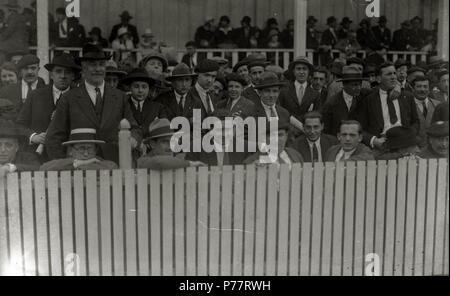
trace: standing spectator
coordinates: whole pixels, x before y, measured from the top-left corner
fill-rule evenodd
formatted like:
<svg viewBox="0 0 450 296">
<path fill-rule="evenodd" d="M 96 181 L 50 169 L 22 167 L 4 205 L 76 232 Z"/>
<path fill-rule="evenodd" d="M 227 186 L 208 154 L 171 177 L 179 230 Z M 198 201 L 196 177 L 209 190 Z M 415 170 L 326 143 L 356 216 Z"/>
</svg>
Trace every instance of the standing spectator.
<svg viewBox="0 0 450 296">
<path fill-rule="evenodd" d="M 9 85 L 16 84 L 18 81 L 18 75 L 17 71 L 16 66 L 14 63 L 10 62 L 5 62 L 0 68 L 0 75 L 1 79 L 0 84 L 0 89 L 4 87 Z"/>
<path fill-rule="evenodd" d="M 226 77 L 227 89 L 227 95 L 226 99 L 222 101 L 222 105 L 218 104 L 218 108 L 222 108 L 227 110 L 231 116 L 236 117 L 240 117 L 244 119 L 248 117 L 254 116 L 255 108 L 255 104 L 246 98 L 241 95 L 247 83 L 241 76 L 235 73 L 231 73 Z"/>
<path fill-rule="evenodd" d="M 137 28 L 129 23 L 132 18 L 133 18 L 129 13 L 128 11 L 123 11 L 121 15 L 118 16 L 121 18 L 121 23 L 114 26 L 112 30 L 109 38 L 109 42 L 112 43 L 113 41 L 117 39 L 117 34 L 118 36 L 119 29 L 123 28 L 127 30 L 130 34 L 135 48 L 140 41 L 138 33 Z"/>
<path fill-rule="evenodd" d="M 247 85 L 251 84 L 251 79 L 249 74 L 248 63 L 246 60 L 245 60 L 238 62 L 233 68 L 233 72 L 236 73 L 242 77 L 247 82 L 246 85 Z M 244 88 L 245 90 L 245 87 Z"/>
<path fill-rule="evenodd" d="M 210 48 L 213 46 L 214 36 L 214 18 L 207 17 L 204 24 L 201 26 L 197 28 L 195 35 L 195 41 L 199 49 L 200 48 Z"/>
<path fill-rule="evenodd" d="M 126 28 L 120 28 L 117 33 L 117 39 L 115 39 L 112 43 L 112 49 L 114 49 L 118 55 L 116 55 L 116 60 L 119 62 L 127 59 L 131 57 L 133 54 L 132 52 L 135 48 L 130 32 L 128 32 Z"/>
<path fill-rule="evenodd" d="M 278 23 L 276 19 L 274 18 L 269 18 L 267 21 L 266 26 L 261 32 L 259 41 L 260 45 L 264 45 L 267 44 L 268 38 L 272 30 L 275 30 L 279 32 Z"/>
<path fill-rule="evenodd" d="M 258 93 L 255 89 L 255 88 L 260 82 L 261 77 L 265 70 L 266 65 L 265 61 L 261 61 L 255 60 L 248 64 L 248 69 L 251 82 L 248 86 L 243 92 L 243 96 L 250 100 L 255 104 L 260 101 L 260 98 Z"/>
<path fill-rule="evenodd" d="M 354 31 L 350 31 L 346 33 L 347 37 L 339 40 L 335 47 L 337 49 L 344 53 L 346 58 L 354 57 L 359 50 L 361 50 L 361 47 L 357 40 L 357 36 L 355 32 Z"/>
<path fill-rule="evenodd" d="M 382 16 L 379 18 L 379 22 L 378 26 L 373 27 L 372 30 L 374 34 L 377 41 L 381 47 L 387 50 L 390 48 L 391 40 L 391 31 L 386 27 L 387 23 L 387 19 L 386 16 Z"/>
<path fill-rule="evenodd" d="M 24 8 L 23 11 L 22 15 L 23 15 L 26 21 L 26 23 L 29 35 L 29 40 L 28 42 L 30 46 L 36 46 L 37 44 L 37 20 L 35 11 L 34 11 L 30 8 Z"/>
<path fill-rule="evenodd" d="M 309 16 L 307 20 L 306 43 L 306 48 L 309 49 L 318 50 L 319 46 L 319 43 L 317 31 L 315 28 L 316 24 L 318 20 L 313 16 Z"/>
<path fill-rule="evenodd" d="M 357 40 L 360 45 L 363 49 L 371 48 L 373 49 L 378 47 L 378 44 L 375 36 L 373 32 L 371 27 L 371 23 L 370 19 L 365 18 L 367 19 L 363 19 L 360 23 L 360 27 L 357 31 Z"/>
<path fill-rule="evenodd" d="M 183 57 L 182 59 L 182 63 L 186 64 L 190 69 L 195 69 L 195 68 L 201 60 L 205 59 L 204 54 L 198 53 L 197 50 L 197 46 L 195 42 L 194 41 L 190 41 L 185 44 L 186 49 L 186 53 Z"/>
<path fill-rule="evenodd" d="M 336 18 L 334 16 L 330 16 L 327 20 L 328 29 L 324 31 L 321 38 L 320 49 L 322 53 L 321 54 L 321 64 L 324 65 L 328 65 L 332 60 L 331 50 L 334 48 L 338 41 L 337 36 L 335 30 L 336 30 L 337 22 Z"/>
<path fill-rule="evenodd" d="M 416 16 L 411 20 L 412 28 L 412 29 L 410 33 L 411 38 L 410 40 L 411 48 L 410 50 L 414 51 L 418 51 L 422 49 L 425 46 L 426 42 L 425 42 L 428 35 L 428 33 L 423 28 L 423 21 L 421 17 Z"/>
<path fill-rule="evenodd" d="M 397 73 L 397 78 L 400 83 L 401 83 L 401 87 L 402 89 L 406 89 L 408 85 L 407 79 L 408 75 L 408 73 L 407 75 L 410 66 L 410 62 L 407 61 L 402 59 L 398 59 L 395 63 L 394 65 L 396 69 Z"/>
<path fill-rule="evenodd" d="M 449 93 L 449 71 L 444 69 L 437 73 L 438 80 L 439 82 L 436 89 L 433 92 L 432 97 L 441 102 L 445 102 L 448 101 Z"/>
<path fill-rule="evenodd" d="M 340 24 L 341 28 L 337 31 L 337 36 L 338 40 L 342 39 L 346 39 L 350 30 L 350 26 L 353 21 L 351 21 L 349 17 L 347 17 L 347 16 L 343 18 Z"/>
<path fill-rule="evenodd" d="M 4 62 L 7 54 L 17 51 L 28 51 L 29 43 L 29 34 L 26 23 L 25 17 L 18 13 L 21 7 L 17 3 L 17 1 L 10 1 L 4 5 L 7 9 L 6 22 L 6 26 L 1 30 L 0 37 L 0 63 Z"/>
<path fill-rule="evenodd" d="M 269 33 L 268 37 L 266 47 L 270 49 L 273 49 L 282 48 L 282 44 L 279 40 L 279 31 L 275 30 L 273 30 Z M 272 60 L 271 57 L 268 57 L 269 60 Z"/>
<path fill-rule="evenodd" d="M 65 8 L 61 7 L 56 10 L 56 21 L 53 25 L 51 30 L 52 34 L 51 41 L 52 44 L 58 47 L 75 47 L 82 46 L 85 41 L 85 31 L 83 26 L 79 24 L 79 19 L 74 17 L 67 19 Z"/>
<path fill-rule="evenodd" d="M 287 21 L 286 29 L 282 31 L 279 38 L 284 49 L 285 48 L 293 48 L 294 46 L 294 21 L 295 20 L 291 19 Z M 307 35 L 308 37 L 308 33 L 307 31 Z"/>
<path fill-rule="evenodd" d="M 140 57 L 144 57 L 152 53 L 153 52 L 158 50 L 156 41 L 155 43 L 154 40 L 155 36 L 150 28 L 147 28 L 141 36 L 141 40 L 138 47 L 138 52 L 140 56 Z"/>
<path fill-rule="evenodd" d="M 107 48 L 108 46 L 108 41 L 104 38 L 103 38 L 101 29 L 98 27 L 93 27 L 91 31 L 87 34 L 89 34 L 89 38 L 86 39 L 86 42 L 101 46 L 103 48 Z"/>
<path fill-rule="evenodd" d="M 392 49 L 399 51 L 404 51 L 409 50 L 412 48 L 411 31 L 411 23 L 407 20 L 401 24 L 401 29 L 395 31 L 393 35 Z"/>
<path fill-rule="evenodd" d="M 215 47 L 222 48 L 235 48 L 236 46 L 233 41 L 233 29 L 230 25 L 230 20 L 228 16 L 225 15 L 220 18 L 218 26 L 214 34 L 214 43 Z"/>
<path fill-rule="evenodd" d="M 241 21 L 241 27 L 234 30 L 233 34 L 234 38 L 234 42 L 238 47 L 239 48 L 251 48 L 250 39 L 250 38 L 254 33 L 255 29 L 251 25 L 251 18 L 248 16 L 244 16 L 242 20 Z"/>
</svg>

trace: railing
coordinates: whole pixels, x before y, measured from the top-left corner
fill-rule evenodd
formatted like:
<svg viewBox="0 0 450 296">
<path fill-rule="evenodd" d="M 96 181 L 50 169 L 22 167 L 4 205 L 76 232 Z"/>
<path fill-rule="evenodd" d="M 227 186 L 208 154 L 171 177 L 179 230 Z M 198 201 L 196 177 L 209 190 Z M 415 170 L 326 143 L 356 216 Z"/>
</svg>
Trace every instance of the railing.
<svg viewBox="0 0 450 296">
<path fill-rule="evenodd" d="M 194 168 L 164 172 L 141 170 L 29 173 L 13 174 L 0 181 L 0 275 L 231 275 L 440 275 L 449 275 L 449 207 L 448 160 L 358 162 L 294 165 L 291 170 L 287 165 L 266 167 L 244 166 L 216 168 Z"/>
<path fill-rule="evenodd" d="M 240 60 L 253 53 L 260 53 L 264 54 L 282 68 L 287 69 L 289 65 L 294 59 L 294 50 L 290 49 L 198 49 L 198 53 L 205 53 L 208 58 L 215 56 L 229 59 L 231 65 L 235 65 Z M 414 64 L 418 61 L 427 61 L 428 52 L 398 51 L 390 51 L 381 56 L 386 60 L 394 62 L 399 58 L 402 58 L 407 60 Z M 80 56 L 81 56 L 82 49 L 77 47 L 58 47 L 50 50 L 50 60 L 53 58 L 55 51 L 64 51 L 73 52 Z M 316 61 L 321 62 L 318 58 L 319 53 L 313 50 L 307 50 L 307 56 L 310 61 Z M 333 50 L 332 53 L 333 58 L 338 58 L 344 56 L 344 54 L 337 50 Z M 177 50 L 177 54 L 178 62 L 180 62 L 185 51 L 183 50 Z M 366 51 L 358 51 L 357 56 L 362 58 L 366 57 Z M 104 50 L 114 55 L 115 55 L 115 51 L 109 48 Z M 31 51 L 36 51 L 36 47 L 31 47 Z M 136 52 L 139 50 L 133 50 L 130 52 Z"/>
</svg>

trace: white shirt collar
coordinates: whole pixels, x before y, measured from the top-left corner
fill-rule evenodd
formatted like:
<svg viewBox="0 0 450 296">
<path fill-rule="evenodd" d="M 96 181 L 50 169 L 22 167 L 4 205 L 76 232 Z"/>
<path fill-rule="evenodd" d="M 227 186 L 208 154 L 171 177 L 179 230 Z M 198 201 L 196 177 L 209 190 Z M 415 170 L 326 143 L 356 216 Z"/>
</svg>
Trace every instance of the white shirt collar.
<svg viewBox="0 0 450 296">
<path fill-rule="evenodd" d="M 31 86 L 33 90 L 37 88 L 38 80 L 38 78 L 36 81 L 31 84 Z M 26 81 L 22 79 L 22 86 L 28 88 L 28 83 Z"/>
<path fill-rule="evenodd" d="M 208 91 L 201 87 L 198 82 L 195 85 L 195 89 L 198 91 L 201 96 L 206 96 Z"/>
<path fill-rule="evenodd" d="M 308 82 L 306 81 L 303 83 L 301 83 L 296 80 L 295 83 L 296 89 L 297 89 L 301 86 L 303 86 L 303 88 L 305 91 L 308 85 Z"/>
<path fill-rule="evenodd" d="M 67 93 L 70 89 L 70 87 L 69 87 L 65 90 L 62 91 L 58 89 L 53 85 L 52 87 L 54 103 L 56 104 L 61 95 Z"/>
<path fill-rule="evenodd" d="M 95 93 L 95 90 L 97 87 L 93 85 L 89 83 L 85 80 L 85 85 L 89 93 L 89 91 L 91 91 Z M 102 95 L 102 96 L 104 95 L 105 85 L 105 81 L 103 80 L 102 84 L 99 86 L 98 87 L 99 88 Z"/>
<path fill-rule="evenodd" d="M 136 108 L 139 106 L 141 107 L 138 109 L 142 109 L 143 103 L 144 105 L 145 100 L 140 101 L 136 100 L 132 95 L 131 98 L 131 99 Z"/>
<path fill-rule="evenodd" d="M 320 145 L 320 141 L 321 139 L 320 137 L 315 141 L 313 142 L 308 139 L 307 140 L 308 143 L 311 148 L 314 144 L 316 145 Z"/>
</svg>

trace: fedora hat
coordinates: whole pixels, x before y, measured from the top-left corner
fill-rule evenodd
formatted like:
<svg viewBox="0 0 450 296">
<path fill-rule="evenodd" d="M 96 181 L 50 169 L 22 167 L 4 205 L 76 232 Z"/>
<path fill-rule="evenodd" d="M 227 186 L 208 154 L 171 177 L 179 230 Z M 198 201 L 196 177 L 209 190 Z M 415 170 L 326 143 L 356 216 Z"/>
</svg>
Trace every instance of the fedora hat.
<svg viewBox="0 0 450 296">
<path fill-rule="evenodd" d="M 76 64 L 74 59 L 72 55 L 65 53 L 63 53 L 59 55 L 54 57 L 52 62 L 47 64 L 43 67 L 49 71 L 52 71 L 55 66 L 58 66 L 71 69 L 75 71 L 77 71 L 81 70 L 79 66 Z"/>
<path fill-rule="evenodd" d="M 11 138 L 16 139 L 20 141 L 26 140 L 27 139 L 26 130 L 22 127 L 14 122 L 15 121 L 4 119 L 5 118 L 0 118 L 0 138 Z"/>
<path fill-rule="evenodd" d="M 112 60 L 108 60 L 106 64 L 106 73 L 107 75 L 110 74 L 121 76 L 127 75 L 128 73 L 124 71 L 119 70 L 119 69 L 116 62 Z"/>
<path fill-rule="evenodd" d="M 289 65 L 289 69 L 292 70 L 294 69 L 297 64 L 302 64 L 307 65 L 309 69 L 311 74 L 314 70 L 314 67 L 309 61 L 306 57 L 298 57 Z"/>
<path fill-rule="evenodd" d="M 69 137 L 69 141 L 62 143 L 63 146 L 67 146 L 77 144 L 91 143 L 96 144 L 105 144 L 105 142 L 100 140 L 97 140 L 96 135 L 96 131 L 95 129 L 87 128 L 78 128 L 80 129 L 75 129 L 71 131 L 71 133 Z"/>
<path fill-rule="evenodd" d="M 111 57 L 111 55 L 106 54 L 100 46 L 89 43 L 87 43 L 83 46 L 82 51 L 82 57 L 77 58 L 75 62 L 79 63 L 83 61 L 94 60 L 109 60 Z"/>
<path fill-rule="evenodd" d="M 156 118 L 149 126 L 149 136 L 143 141 L 146 143 L 153 139 L 164 137 L 172 136 L 176 133 L 171 129 L 170 125 L 170 121 L 166 118 L 160 119 Z"/>
<path fill-rule="evenodd" d="M 150 87 L 156 83 L 155 79 L 149 76 L 147 71 L 143 68 L 135 68 L 124 78 L 121 81 L 122 84 L 128 85 L 136 81 L 140 81 L 148 83 Z"/>
<path fill-rule="evenodd" d="M 121 18 L 129 20 L 133 18 L 129 13 L 128 11 L 124 11 L 118 16 Z"/>
<path fill-rule="evenodd" d="M 36 56 L 31 54 L 26 54 L 28 55 L 23 56 L 21 60 L 17 63 L 16 67 L 19 71 L 23 68 L 28 66 L 31 65 L 39 64 L 40 63 L 40 59 Z"/>
<path fill-rule="evenodd" d="M 362 74 L 359 70 L 359 69 L 353 66 L 344 66 L 342 70 L 342 78 L 335 81 L 337 81 L 337 82 L 356 81 L 360 81 L 365 80 L 362 75 Z"/>
<path fill-rule="evenodd" d="M 263 89 L 273 87 L 281 87 L 285 85 L 285 84 L 281 82 L 276 74 L 272 72 L 264 72 L 262 75 L 261 73 L 260 82 L 259 84 L 255 86 L 255 89 Z"/>
<path fill-rule="evenodd" d="M 194 78 L 198 76 L 197 74 L 191 72 L 190 68 L 184 63 L 179 63 L 172 71 L 172 75 L 166 78 L 167 81 L 171 81 L 175 80 L 179 78 L 188 77 Z"/>
</svg>

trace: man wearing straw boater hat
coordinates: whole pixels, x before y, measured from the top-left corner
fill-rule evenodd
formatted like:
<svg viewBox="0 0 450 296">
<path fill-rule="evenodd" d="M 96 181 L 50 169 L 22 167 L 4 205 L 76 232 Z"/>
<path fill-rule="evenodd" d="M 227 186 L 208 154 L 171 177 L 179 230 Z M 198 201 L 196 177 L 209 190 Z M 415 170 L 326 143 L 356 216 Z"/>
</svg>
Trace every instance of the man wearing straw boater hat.
<svg viewBox="0 0 450 296">
<path fill-rule="evenodd" d="M 62 143 L 66 141 L 70 135 L 70 131 L 79 128 L 91 128 L 96 129 L 98 140 L 102 140 L 106 144 L 101 144 L 100 155 L 104 158 L 118 163 L 118 127 L 122 119 L 127 119 L 131 126 L 131 140 L 132 148 L 138 147 L 142 137 L 142 132 L 133 116 L 129 105 L 127 96 L 122 92 L 116 89 L 106 86 L 105 80 L 106 68 L 106 62 L 110 57 L 104 53 L 102 49 L 94 45 L 88 44 L 83 49 L 83 57 L 79 59 L 81 64 L 84 81 L 80 86 L 64 94 L 58 103 L 54 117 L 48 129 L 46 140 L 47 151 L 51 159 L 65 158 L 66 153 Z"/>
<path fill-rule="evenodd" d="M 171 120 L 176 117 L 184 116 L 186 114 L 192 114 L 193 100 L 191 96 L 188 96 L 188 93 L 192 87 L 194 79 L 199 75 L 191 72 L 190 68 L 184 63 L 179 63 L 173 70 L 171 75 L 165 79 L 170 82 L 172 86 L 171 90 L 162 94 L 154 100 L 162 104 L 166 107 L 167 114 L 167 118 Z"/>
<path fill-rule="evenodd" d="M 118 169 L 117 164 L 111 161 L 104 160 L 98 156 L 99 146 L 101 144 L 105 144 L 105 141 L 97 140 L 96 135 L 96 130 L 88 128 L 81 128 L 72 130 L 68 141 L 61 144 L 67 148 L 67 158 L 53 160 L 42 165 L 40 169 L 42 171 L 58 171 L 81 170 L 111 170 Z"/>
<path fill-rule="evenodd" d="M 52 62 L 43 66 L 50 72 L 50 76 L 53 82 L 52 84 L 31 92 L 24 104 L 17 119 L 17 123 L 28 129 L 29 145 L 30 151 L 35 152 L 39 145 L 44 145 L 47 131 L 57 104 L 62 95 L 68 92 L 76 74 L 80 69 L 70 54 L 64 53 L 55 57 Z M 45 151 L 40 150 L 41 161 L 44 162 L 48 160 Z"/>
<path fill-rule="evenodd" d="M 10 173 L 26 171 L 33 171 L 38 169 L 40 164 L 36 156 L 33 154 L 22 151 L 21 146 L 27 141 L 27 137 L 23 128 L 9 120 L 0 118 L 0 178 L 1 178 Z"/>
<path fill-rule="evenodd" d="M 362 73 L 359 69 L 353 66 L 344 66 L 342 72 L 342 78 L 336 81 L 343 83 L 343 90 L 332 97 L 323 107 L 324 123 L 324 133 L 335 136 L 339 133 L 341 121 L 352 119 L 360 99 L 363 78 Z"/>
</svg>

